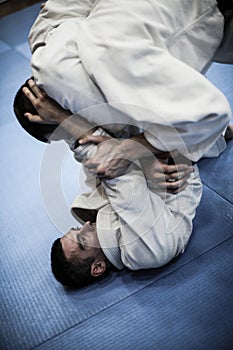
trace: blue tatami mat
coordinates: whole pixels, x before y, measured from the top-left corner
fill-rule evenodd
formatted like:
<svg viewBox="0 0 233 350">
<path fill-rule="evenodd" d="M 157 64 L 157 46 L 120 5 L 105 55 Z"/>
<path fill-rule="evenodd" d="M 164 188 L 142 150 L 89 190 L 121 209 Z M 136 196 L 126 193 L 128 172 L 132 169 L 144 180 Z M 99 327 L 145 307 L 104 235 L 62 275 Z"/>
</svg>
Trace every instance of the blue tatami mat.
<svg viewBox="0 0 233 350">
<path fill-rule="evenodd" d="M 95 286 L 91 286 L 81 291 L 73 292 L 67 292 L 52 278 L 49 263 L 49 252 L 52 241 L 59 233 L 50 222 L 41 203 L 41 198 L 38 189 L 38 179 L 39 165 L 36 158 L 40 155 L 40 147 L 33 146 L 34 160 L 30 159 L 28 152 L 31 138 L 23 140 L 24 132 L 15 138 L 19 146 L 10 148 L 10 157 L 5 159 L 4 167 L 11 169 L 4 180 L 5 185 L 3 193 L 4 207 L 2 211 L 1 230 L 2 253 L 1 258 L 1 312 L 0 316 L 1 330 L 1 349 L 31 349 L 40 344 L 45 343 L 48 349 L 53 346 L 50 340 L 62 337 L 65 343 L 70 341 L 70 333 L 72 329 L 78 327 L 71 339 L 81 344 L 86 341 L 82 329 L 93 318 L 103 317 L 103 311 L 109 309 L 116 304 L 112 312 L 113 320 L 107 316 L 105 322 L 121 329 L 121 318 L 118 319 L 119 323 L 115 324 L 115 319 L 120 316 L 114 312 L 117 305 L 124 301 L 130 305 L 124 307 L 121 313 L 128 314 L 134 319 L 131 310 L 131 305 L 137 293 L 141 293 L 145 303 L 154 301 L 155 315 L 161 312 L 157 299 L 162 296 L 157 291 L 149 300 L 147 294 L 147 286 L 154 285 L 163 279 L 173 280 L 173 273 L 184 275 L 183 269 L 190 269 L 191 274 L 193 264 L 202 264 L 197 261 L 217 248 L 222 250 L 222 260 L 216 257 L 215 268 L 220 270 L 225 262 L 225 244 L 232 237 L 233 217 L 232 203 L 224 199 L 210 188 L 205 186 L 202 202 L 197 213 L 194 232 L 185 254 L 178 259 L 162 269 L 148 271 L 115 273 L 112 277 Z M 232 288 L 229 269 L 224 271 L 219 288 L 226 298 L 225 288 Z M 233 154 L 232 141 L 224 154 L 225 158 L 219 158 L 216 163 L 221 162 L 223 180 L 233 175 L 224 171 L 224 159 Z M 139 309 L 134 308 L 135 313 L 142 312 L 140 324 L 145 326 L 143 315 L 142 304 Z M 8 124 L 4 130 L 5 135 L 12 134 L 13 130 Z M 167 293 L 173 293 L 177 299 L 176 290 L 168 284 Z M 211 320 L 213 327 L 217 329 L 219 324 L 219 318 Z M 196 301 L 190 299 L 190 309 L 195 306 Z M 209 260 L 201 267 L 209 270 Z M 14 168 L 8 167 L 14 158 Z M 133 329 L 129 323 L 128 330 L 133 333 Z M 170 299 L 168 303 L 168 308 L 173 307 Z M 148 341 L 155 341 L 154 334 Z M 232 319 L 228 317 L 228 323 L 232 325 Z M 182 295 L 180 295 L 181 301 L 180 307 L 182 310 Z M 56 345 L 57 350 L 64 347 Z M 97 331 L 102 334 L 102 327 Z M 210 341 L 208 333 L 206 342 Z M 200 278 L 199 285 L 204 282 Z M 87 349 L 84 345 L 79 349 Z M 23 154 L 24 161 L 20 161 Z M 20 173 L 15 171 L 21 168 Z M 192 290 L 194 285 L 189 285 Z"/>
<path fill-rule="evenodd" d="M 223 152 L 219 157 L 217 163 L 215 158 L 205 159 L 199 161 L 199 168 L 201 172 L 201 178 L 204 184 L 209 187 L 214 191 L 227 200 L 233 204 L 233 178 L 229 175 L 233 173 L 233 161 L 232 140 L 228 144 L 228 148 L 231 148 L 227 152 Z M 227 166 L 225 167 L 221 166 L 223 161 Z"/>
<path fill-rule="evenodd" d="M 134 349 L 151 350 L 157 349 L 162 350 L 178 350 L 182 349 L 193 350 L 202 350 L 206 349 L 217 350 L 230 350 L 232 346 L 232 314 L 233 284 L 232 279 L 225 278 L 225 271 L 228 271 L 229 276 L 233 275 L 232 253 L 233 247 L 233 240 L 230 239 L 193 262 L 185 266 L 180 270 L 159 280 L 112 307 L 105 308 L 101 313 L 74 327 L 38 347 L 39 350 L 46 350 L 67 349 L 74 350 L 78 349 L 93 350 L 107 349 L 118 350 Z"/>
<path fill-rule="evenodd" d="M 84 189 L 81 169 L 63 143 L 58 143 L 57 149 L 58 155 L 44 168 L 44 163 L 48 150 L 45 145 L 34 140 L 19 126 L 15 119 L 12 107 L 14 96 L 18 88 L 30 75 L 30 56 L 27 41 L 27 34 L 40 8 L 40 3 L 1 19 L 0 19 L 0 102 L 1 116 L 0 120 L 1 204 L 0 231 L 1 243 L 0 266 L 0 350 L 60 350 L 64 349 L 75 350 L 111 349 L 116 350 L 181 350 L 231 350 L 233 346 L 233 240 L 233 141 L 229 142 L 227 148 L 221 156 L 216 159 L 203 159 L 200 163 L 200 171 L 204 186 L 203 197 L 194 222 L 194 230 L 190 241 L 184 254 L 161 269 L 135 272 L 124 271 L 114 274 L 102 282 L 79 291 L 67 291 L 55 281 L 50 270 L 50 248 L 53 241 L 75 223 L 68 209 L 75 196 Z M 233 107 L 233 66 L 213 64 L 207 74 L 208 78 L 225 93 Z M 43 176 L 48 179 L 49 198 L 44 198 L 43 185 Z M 53 176 L 60 156 L 62 165 L 58 177 Z M 64 201 L 60 206 L 59 197 L 62 193 Z M 56 218 L 60 219 L 59 226 Z"/>
</svg>

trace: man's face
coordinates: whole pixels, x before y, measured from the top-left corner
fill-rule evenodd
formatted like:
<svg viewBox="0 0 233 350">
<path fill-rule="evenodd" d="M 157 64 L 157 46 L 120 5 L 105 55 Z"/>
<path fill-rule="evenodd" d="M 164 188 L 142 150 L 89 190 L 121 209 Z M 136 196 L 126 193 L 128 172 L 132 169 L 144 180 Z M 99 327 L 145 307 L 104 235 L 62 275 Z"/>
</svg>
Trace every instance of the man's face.
<svg viewBox="0 0 233 350">
<path fill-rule="evenodd" d="M 61 242 L 64 253 L 68 261 L 73 254 L 78 258 L 80 262 L 88 258 L 97 258 L 101 250 L 100 251 L 100 246 L 97 235 L 96 226 L 88 221 L 84 225 L 84 226 L 79 229 L 72 229 L 61 238 Z"/>
</svg>

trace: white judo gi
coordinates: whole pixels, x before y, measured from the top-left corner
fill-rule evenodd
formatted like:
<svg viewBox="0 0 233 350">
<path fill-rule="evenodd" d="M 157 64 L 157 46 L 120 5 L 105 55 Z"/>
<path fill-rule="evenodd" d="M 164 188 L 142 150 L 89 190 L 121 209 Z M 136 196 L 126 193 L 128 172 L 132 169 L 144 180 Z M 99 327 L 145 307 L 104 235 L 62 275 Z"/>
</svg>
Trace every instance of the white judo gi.
<svg viewBox="0 0 233 350">
<path fill-rule="evenodd" d="M 88 220 L 93 221 L 92 209 L 98 211 L 96 221 L 97 234 L 102 250 L 110 262 L 119 269 L 126 267 L 133 270 L 151 268 L 157 268 L 165 264 L 184 251 L 192 232 L 192 221 L 201 198 L 202 186 L 197 165 L 195 165 L 195 170 L 189 177 L 187 187 L 181 192 L 175 195 L 159 191 L 155 183 L 147 180 L 147 171 L 143 160 L 132 163 L 126 174 L 114 179 L 97 182 L 93 175 L 87 173 L 89 183 L 96 183 L 91 192 L 82 194 L 76 197 L 72 205 L 72 212 L 75 218 L 82 223 Z M 92 145 L 79 146 L 74 150 L 76 158 L 80 160 L 92 157 L 96 150 L 96 146 Z M 99 128 L 93 133 L 97 135 L 105 135 L 107 133 Z M 150 161 L 153 162 L 153 156 Z"/>
<path fill-rule="evenodd" d="M 214 0 L 172 0 L 168 1 L 150 0 L 139 1 L 131 0 L 68 1 L 48 0 L 31 30 L 29 40 L 33 54 L 31 64 L 36 83 L 44 88 L 48 94 L 64 107 L 83 116 L 91 123 L 97 125 L 104 125 L 105 129 L 119 137 L 127 137 L 144 131 L 144 135 L 153 146 L 163 151 L 176 150 L 194 161 L 199 160 L 217 141 L 229 122 L 231 115 L 229 104 L 224 95 L 207 80 L 201 73 L 209 63 L 221 41 L 223 32 L 223 18 Z M 163 265 L 184 251 L 192 231 L 192 221 L 201 197 L 202 188 L 197 167 L 189 179 L 185 190 L 176 195 L 159 193 L 152 183 L 148 183 L 139 161 L 131 165 L 126 174 L 115 179 L 99 182 L 97 186 L 93 186 L 91 192 L 77 197 L 74 202 L 72 208 L 97 209 L 97 233 L 102 249 L 109 260 L 119 269 L 126 265 L 129 269 L 151 268 Z M 214 148 L 212 156 L 216 156 L 224 149 L 225 144 L 223 140 L 223 144 Z M 95 147 L 85 148 L 89 158 Z M 82 159 L 79 147 L 74 151 L 78 159 Z M 81 223 L 82 217 L 76 216 Z"/>
<path fill-rule="evenodd" d="M 191 160 L 197 161 L 214 145 L 224 131 L 231 117 L 230 106 L 224 95 L 207 80 L 201 73 L 209 63 L 222 39 L 224 22 L 223 16 L 219 11 L 215 0 L 171 0 L 166 2 L 159 0 L 145 0 L 141 1 L 125 0 L 74 1 L 48 0 L 31 30 L 29 40 L 33 54 L 31 64 L 36 83 L 44 88 L 48 94 L 64 107 L 87 118 L 89 122 L 99 125 L 105 124 L 105 129 L 122 138 L 143 131 L 146 138 L 153 146 L 163 151 L 176 149 Z M 212 155 L 217 155 L 226 147 L 222 138 L 220 148 L 216 147 Z M 127 125 L 134 125 L 133 131 Z"/>
</svg>

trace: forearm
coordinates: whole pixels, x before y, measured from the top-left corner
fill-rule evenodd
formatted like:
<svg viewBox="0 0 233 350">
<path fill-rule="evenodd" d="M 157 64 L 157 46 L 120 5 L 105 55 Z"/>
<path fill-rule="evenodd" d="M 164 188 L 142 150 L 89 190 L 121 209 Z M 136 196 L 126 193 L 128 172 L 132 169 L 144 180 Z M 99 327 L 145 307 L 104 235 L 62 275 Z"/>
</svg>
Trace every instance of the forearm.
<svg viewBox="0 0 233 350">
<path fill-rule="evenodd" d="M 70 114 L 68 118 L 66 118 L 61 122 L 60 126 L 68 136 L 74 140 L 74 142 L 79 140 L 82 136 L 82 138 L 89 134 L 92 134 L 96 127 L 94 126 L 78 114 L 72 115 Z"/>
<path fill-rule="evenodd" d="M 134 162 L 136 160 L 155 155 L 158 155 L 164 152 L 154 147 L 148 142 L 144 136 L 143 132 L 142 134 L 125 139 L 119 140 L 119 144 L 117 146 L 117 154 L 116 158 L 119 158 Z"/>
<path fill-rule="evenodd" d="M 128 139 L 136 142 L 139 143 L 141 147 L 140 147 L 142 151 L 142 157 L 147 156 L 152 154 L 154 155 L 158 155 L 162 153 L 164 153 L 164 151 L 162 151 L 156 148 L 150 143 L 148 142 L 143 133 L 136 136 L 130 137 L 132 138 Z"/>
</svg>

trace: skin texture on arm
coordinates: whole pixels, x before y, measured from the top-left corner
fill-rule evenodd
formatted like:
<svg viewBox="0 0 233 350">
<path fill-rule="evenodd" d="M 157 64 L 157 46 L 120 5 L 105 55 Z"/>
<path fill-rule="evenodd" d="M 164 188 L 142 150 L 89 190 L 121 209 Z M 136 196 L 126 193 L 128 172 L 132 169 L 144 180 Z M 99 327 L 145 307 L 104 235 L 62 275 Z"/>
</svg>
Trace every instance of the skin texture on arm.
<svg viewBox="0 0 233 350">
<path fill-rule="evenodd" d="M 84 164 L 91 173 L 96 174 L 99 178 L 106 179 L 114 178 L 124 174 L 130 163 L 142 158 L 147 169 L 146 171 L 148 180 L 155 181 L 157 182 L 160 188 L 167 189 L 167 192 L 176 193 L 185 188 L 187 184 L 187 180 L 194 169 L 191 165 L 189 166 L 185 163 L 170 165 L 168 163 L 168 158 L 176 156 L 178 152 L 174 152 L 173 154 L 161 152 L 151 146 L 145 139 L 143 134 L 124 140 L 115 139 L 103 136 L 97 136 L 89 135 L 79 140 L 80 144 L 90 143 L 91 142 L 98 145 L 97 147 L 97 151 L 93 157 L 84 162 Z"/>
<path fill-rule="evenodd" d="M 57 102 L 52 99 L 35 84 L 33 80 L 29 80 L 28 85 L 29 83 L 30 91 L 27 87 L 23 88 L 24 93 L 31 102 L 38 112 L 38 115 L 33 115 L 30 113 L 25 113 L 25 115 L 31 122 L 44 123 L 54 123 L 60 125 L 79 139 L 82 134 L 82 138 L 79 140 L 80 144 L 91 143 L 99 144 L 99 145 L 96 157 L 99 163 L 103 161 L 107 155 L 112 159 L 112 165 L 113 169 L 120 168 L 122 163 L 121 159 L 131 161 L 146 156 L 149 151 L 155 154 L 161 153 L 148 143 L 142 134 L 134 137 L 130 139 L 122 140 L 112 138 L 106 143 L 102 142 L 107 140 L 97 136 L 88 135 L 89 130 L 91 134 L 93 130 L 92 125 L 79 115 L 73 115 L 68 111 L 62 108 Z M 93 161 L 90 161 L 89 167 L 92 168 L 96 162 L 95 158 Z M 124 161 L 125 165 L 128 162 Z M 86 165 L 88 168 L 88 161 Z M 135 146 L 137 146 L 136 151 Z"/>
<path fill-rule="evenodd" d="M 94 129 L 92 125 L 79 115 L 71 115 L 71 113 L 63 108 L 36 85 L 33 80 L 29 80 L 29 88 L 24 88 L 23 90 L 26 96 L 37 110 L 38 114 L 34 115 L 30 113 L 25 113 L 25 117 L 32 122 L 43 123 L 54 123 L 60 125 L 67 132 L 73 136 L 81 145 L 93 143 L 97 145 L 97 151 L 93 158 L 83 162 L 88 171 L 101 179 L 114 178 L 124 174 L 130 163 L 134 160 L 155 154 L 159 154 L 163 159 L 155 159 L 154 162 L 147 164 L 149 180 L 156 181 L 159 187 L 171 193 L 177 193 L 185 188 L 187 184 L 186 181 L 194 168 L 185 164 L 168 165 L 166 161 L 172 154 L 166 153 L 162 153 L 149 144 L 145 139 L 143 134 L 127 139 L 122 140 L 104 136 L 92 136 Z"/>
</svg>

